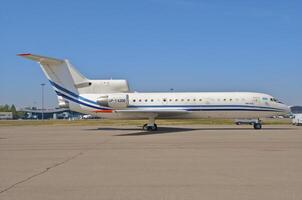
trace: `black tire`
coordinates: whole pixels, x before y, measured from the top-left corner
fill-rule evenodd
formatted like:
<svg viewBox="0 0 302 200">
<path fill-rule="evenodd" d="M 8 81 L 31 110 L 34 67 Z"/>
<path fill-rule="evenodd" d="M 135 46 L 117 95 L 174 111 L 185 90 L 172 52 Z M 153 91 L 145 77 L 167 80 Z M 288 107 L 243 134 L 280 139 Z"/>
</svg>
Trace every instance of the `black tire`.
<svg viewBox="0 0 302 200">
<path fill-rule="evenodd" d="M 157 131 L 157 125 L 155 123 L 153 127 L 152 125 L 152 129 L 151 127 L 152 131 Z"/>
<path fill-rule="evenodd" d="M 148 126 L 148 124 L 144 124 L 143 129 L 143 130 L 150 131 L 157 131 L 157 126 L 155 123 L 154 126 Z"/>
<path fill-rule="evenodd" d="M 255 123 L 254 125 L 254 129 L 258 130 L 261 129 L 262 129 L 262 124 L 258 123 Z"/>
</svg>

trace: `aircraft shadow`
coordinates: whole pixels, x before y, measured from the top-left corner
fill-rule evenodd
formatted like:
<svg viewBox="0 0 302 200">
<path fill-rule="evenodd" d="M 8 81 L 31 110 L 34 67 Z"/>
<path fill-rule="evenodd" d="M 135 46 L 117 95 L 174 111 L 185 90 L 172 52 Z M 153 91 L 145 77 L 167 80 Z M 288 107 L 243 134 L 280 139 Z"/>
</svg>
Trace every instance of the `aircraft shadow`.
<svg viewBox="0 0 302 200">
<path fill-rule="evenodd" d="M 184 132 L 197 130 L 192 128 L 170 127 L 159 127 L 157 131 L 146 131 L 142 130 L 138 132 L 133 133 L 119 134 L 114 136 L 138 136 L 149 135 L 164 134 L 171 133 Z"/>
<path fill-rule="evenodd" d="M 258 131 L 277 130 L 293 130 L 296 128 L 280 127 L 269 127 L 267 128 L 263 127 L 263 129 L 259 130 L 255 130 L 252 128 L 254 127 L 250 127 L 246 126 L 248 127 L 230 127 L 232 128 L 224 127 L 216 127 L 198 128 L 194 128 L 174 127 L 159 127 L 157 131 L 146 131 L 142 130 L 140 131 L 138 130 L 142 128 L 141 127 L 133 128 L 111 127 L 104 127 L 93 129 L 85 129 L 94 131 L 98 130 L 107 131 L 137 131 L 139 132 L 121 134 L 115 135 L 113 136 L 136 136 L 153 135 L 160 134 L 175 133 L 180 132 L 197 131 L 195 130 L 204 131 L 224 131 L 222 130 L 230 131 L 254 130 L 256 132 Z"/>
<path fill-rule="evenodd" d="M 99 128 L 85 129 L 86 130 L 94 131 L 98 130 L 107 131 L 136 131 L 142 128 L 139 127 L 135 128 L 131 128 L 115 127 L 101 127 Z"/>
<path fill-rule="evenodd" d="M 131 128 L 107 127 L 100 127 L 102 128 L 90 129 L 85 129 L 87 130 L 94 131 L 98 130 L 107 131 L 137 131 L 139 132 L 121 134 L 115 135 L 113 136 L 129 136 L 152 135 L 157 134 L 172 133 L 181 132 L 197 130 L 198 129 L 191 128 L 173 127 L 159 127 L 157 131 L 148 131 L 140 130 L 143 128 L 139 127 L 135 128 Z"/>
</svg>

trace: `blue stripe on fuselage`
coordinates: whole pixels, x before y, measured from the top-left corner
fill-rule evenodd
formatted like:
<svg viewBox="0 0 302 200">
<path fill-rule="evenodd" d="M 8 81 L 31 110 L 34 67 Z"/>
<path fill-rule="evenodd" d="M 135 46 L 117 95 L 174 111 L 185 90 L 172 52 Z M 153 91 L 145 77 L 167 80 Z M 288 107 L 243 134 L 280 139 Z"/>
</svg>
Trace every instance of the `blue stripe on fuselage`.
<svg viewBox="0 0 302 200">
<path fill-rule="evenodd" d="M 259 111 L 274 112 L 281 112 L 277 110 L 265 109 L 253 109 L 245 108 L 247 109 L 239 108 L 231 108 L 227 109 L 223 108 L 218 109 L 213 108 L 209 109 L 185 109 L 188 111 Z"/>
<path fill-rule="evenodd" d="M 98 105 L 96 102 L 86 98 L 80 96 L 66 89 L 54 82 L 50 80 L 49 80 L 52 85 L 56 88 L 63 91 L 64 92 L 74 97 L 79 99 L 93 104 Z"/>
<path fill-rule="evenodd" d="M 127 106 L 130 107 L 147 107 L 145 108 L 150 107 L 238 107 L 255 108 L 260 108 L 271 109 L 275 109 L 277 108 L 270 107 L 260 106 L 244 105 L 144 105 L 140 106 L 140 105 L 138 106 Z"/>
<path fill-rule="evenodd" d="M 58 91 L 54 91 L 56 92 L 58 96 L 62 96 L 64 98 L 79 104 L 92 108 L 100 110 L 100 109 L 103 110 L 111 110 L 113 109 L 104 108 L 91 105 L 80 101 L 76 99 L 70 97 Z"/>
<path fill-rule="evenodd" d="M 280 111 L 265 109 L 251 109 L 245 108 L 240 109 L 236 108 L 232 108 L 224 109 L 226 108 L 214 109 L 216 108 L 201 109 L 195 108 L 197 109 L 180 109 L 178 110 L 195 111 L 259 111 L 274 112 L 278 112 Z M 110 109 L 106 109 L 90 105 L 72 98 L 64 94 L 57 91 L 56 90 L 57 95 L 62 96 L 64 98 L 74 102 L 91 108 L 105 110 L 112 110 Z"/>
<path fill-rule="evenodd" d="M 245 109 L 243 108 L 250 109 L 255 109 L 262 110 L 260 109 L 267 110 L 277 111 L 279 112 L 283 110 L 275 108 L 269 107 L 258 106 L 240 105 L 153 105 L 155 106 L 150 105 L 148 106 L 127 106 L 130 108 L 183 108 L 187 110 L 197 110 L 195 109 L 203 110 L 204 108 L 213 109 L 228 109 L 226 108 L 235 109 Z M 187 108 L 191 108 L 192 109 L 187 109 Z"/>
<path fill-rule="evenodd" d="M 240 110 L 261 111 L 267 111 L 282 112 L 282 110 L 277 108 L 261 106 L 241 105 L 144 105 L 140 106 L 128 106 L 128 108 L 173 108 L 182 110 L 193 111 L 213 111 L 217 110 L 221 111 L 226 110 Z M 68 96 L 60 92 L 56 91 L 56 93 L 60 96 L 62 96 L 67 99 L 85 106 L 97 109 L 110 110 L 112 110 L 110 108 L 102 107 L 99 106 L 96 102 L 78 95 L 66 89 L 54 82 L 50 80 L 49 80 L 51 84 L 52 85 L 57 89 L 62 91 L 71 96 Z M 95 105 L 86 104 L 90 103 Z M 75 97 L 77 99 L 75 99 L 71 97 Z"/>
</svg>

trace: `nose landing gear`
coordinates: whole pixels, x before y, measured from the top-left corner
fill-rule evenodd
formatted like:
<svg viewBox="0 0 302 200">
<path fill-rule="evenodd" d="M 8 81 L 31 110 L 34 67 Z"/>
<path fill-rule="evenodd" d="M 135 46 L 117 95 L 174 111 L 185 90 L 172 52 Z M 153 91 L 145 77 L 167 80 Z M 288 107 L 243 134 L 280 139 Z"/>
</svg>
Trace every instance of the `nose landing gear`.
<svg viewBox="0 0 302 200">
<path fill-rule="evenodd" d="M 253 125 L 254 129 L 258 130 L 256 129 L 262 129 L 262 124 L 260 123 L 254 123 Z"/>
<path fill-rule="evenodd" d="M 236 125 L 247 124 L 252 125 L 254 128 L 255 129 L 257 130 L 262 129 L 262 123 L 260 119 L 248 119 L 244 120 L 237 120 L 235 121 Z"/>
<path fill-rule="evenodd" d="M 258 130 L 261 129 L 262 129 L 262 123 L 260 119 L 259 119 L 255 120 L 255 122 L 253 124 L 254 129 Z"/>
</svg>

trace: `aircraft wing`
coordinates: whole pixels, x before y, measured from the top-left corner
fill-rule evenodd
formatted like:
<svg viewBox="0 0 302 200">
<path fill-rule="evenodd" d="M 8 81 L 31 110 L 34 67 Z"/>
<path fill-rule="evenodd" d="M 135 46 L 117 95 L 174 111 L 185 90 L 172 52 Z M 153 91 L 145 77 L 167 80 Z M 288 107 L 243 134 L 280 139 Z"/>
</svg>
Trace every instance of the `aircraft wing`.
<svg viewBox="0 0 302 200">
<path fill-rule="evenodd" d="M 170 117 L 174 116 L 185 115 L 191 113 L 190 111 L 182 110 L 175 110 L 169 109 L 165 110 L 161 109 L 146 109 L 142 110 L 115 110 L 116 113 L 124 114 L 130 116 L 130 115 L 137 116 L 144 116 L 157 115 L 157 117 Z"/>
</svg>

